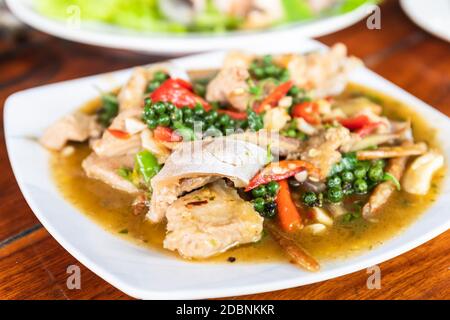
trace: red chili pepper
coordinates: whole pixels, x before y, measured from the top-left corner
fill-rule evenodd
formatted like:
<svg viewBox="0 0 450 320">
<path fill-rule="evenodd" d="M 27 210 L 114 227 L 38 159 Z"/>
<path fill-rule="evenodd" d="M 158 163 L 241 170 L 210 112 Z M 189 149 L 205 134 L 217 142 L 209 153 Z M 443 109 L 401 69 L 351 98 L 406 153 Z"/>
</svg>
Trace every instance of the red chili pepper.
<svg viewBox="0 0 450 320">
<path fill-rule="evenodd" d="M 319 176 L 320 171 L 310 163 L 305 161 L 299 160 L 285 160 L 278 162 L 273 162 L 268 165 L 252 178 L 245 190 L 245 191 L 249 191 L 257 187 L 262 184 L 266 184 L 272 181 L 278 181 L 286 179 L 292 176 L 301 171 L 306 170 L 308 171 L 309 175 L 315 176 Z"/>
<path fill-rule="evenodd" d="M 292 81 L 288 81 L 281 84 L 277 87 L 276 87 L 272 93 L 271 93 L 256 107 L 254 109 L 256 113 L 260 113 L 264 111 L 265 110 L 265 106 L 268 105 L 271 107 L 275 107 L 279 100 L 285 96 L 293 86 L 293 82 Z"/>
<path fill-rule="evenodd" d="M 307 122 L 314 125 L 320 123 L 319 108 L 318 104 L 314 102 L 302 102 L 302 103 L 295 105 L 292 109 L 292 116 L 295 118 L 302 118 Z"/>
<path fill-rule="evenodd" d="M 218 113 L 225 114 L 229 115 L 232 119 L 239 120 L 246 120 L 247 118 L 247 113 L 245 112 L 232 111 L 232 110 L 219 109 L 218 112 Z"/>
<path fill-rule="evenodd" d="M 362 137 L 367 135 L 371 133 L 378 128 L 378 126 L 382 123 L 380 122 L 374 122 L 365 126 L 360 129 L 356 130 L 355 133 L 356 133 Z"/>
<path fill-rule="evenodd" d="M 179 142 L 183 140 L 183 137 L 170 128 L 161 126 L 157 126 L 153 132 L 155 139 L 160 140 L 158 141 L 173 142 Z"/>
<path fill-rule="evenodd" d="M 129 139 L 131 135 L 128 132 L 120 130 L 114 129 L 107 129 L 109 133 L 113 135 L 115 138 L 122 139 Z"/>
<path fill-rule="evenodd" d="M 358 130 L 371 123 L 371 122 L 368 116 L 364 115 L 360 115 L 352 118 L 341 119 L 340 122 L 342 125 L 350 130 Z"/>
<path fill-rule="evenodd" d="M 281 228 L 286 232 L 292 232 L 298 230 L 302 227 L 302 220 L 299 212 L 295 204 L 292 199 L 287 180 L 283 180 L 279 181 L 280 187 L 276 199 L 278 214 L 278 218 Z"/>
<path fill-rule="evenodd" d="M 372 132 L 382 123 L 380 122 L 372 122 L 368 116 L 364 115 L 360 115 L 352 118 L 342 119 L 341 118 L 340 122 L 343 126 L 356 133 L 360 135 L 360 136 L 364 136 L 371 133 Z"/>
<path fill-rule="evenodd" d="M 192 108 L 196 106 L 197 104 L 201 104 L 206 111 L 210 111 L 211 107 L 204 99 L 197 95 L 192 92 L 192 85 L 189 83 L 181 79 L 168 79 L 159 86 L 155 91 L 150 94 L 150 98 L 151 98 L 153 102 L 170 102 L 179 108 L 187 106 L 187 107 Z"/>
</svg>

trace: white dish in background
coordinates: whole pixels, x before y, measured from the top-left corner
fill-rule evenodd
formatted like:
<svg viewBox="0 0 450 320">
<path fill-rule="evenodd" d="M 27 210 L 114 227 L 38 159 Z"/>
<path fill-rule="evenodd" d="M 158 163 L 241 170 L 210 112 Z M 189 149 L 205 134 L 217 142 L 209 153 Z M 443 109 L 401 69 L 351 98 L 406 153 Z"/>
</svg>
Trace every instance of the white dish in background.
<svg viewBox="0 0 450 320">
<path fill-rule="evenodd" d="M 434 35 L 449 42 L 450 42 L 450 0 L 435 0 L 431 1 L 427 0 L 400 0 L 401 6 L 410 19 L 422 28 Z"/>
<path fill-rule="evenodd" d="M 289 263 L 221 264 L 191 263 L 132 244 L 104 230 L 64 199 L 51 179 L 49 168 L 49 153 L 32 138 L 40 136 L 45 128 L 62 116 L 77 109 L 87 101 L 98 95 L 97 87 L 107 90 L 115 88 L 126 80 L 132 70 L 116 72 L 49 85 L 16 93 L 7 99 L 4 113 L 5 135 L 9 157 L 18 183 L 28 203 L 41 222 L 60 244 L 82 263 L 101 277 L 127 294 L 137 298 L 152 299 L 180 299 L 221 297 L 262 292 L 299 286 L 326 280 L 357 271 L 390 259 L 416 247 L 445 231 L 450 227 L 450 180 L 446 177 L 441 196 L 419 219 L 404 232 L 373 250 L 352 258 L 322 263 L 322 271 L 315 273 L 303 271 Z M 362 68 L 352 74 L 352 81 L 371 87 L 404 102 L 419 112 L 440 131 L 439 137 L 447 159 L 450 159 L 450 121 L 447 117 L 369 70 Z M 194 69 L 220 67 L 224 53 L 218 52 L 171 60 L 177 67 Z M 320 43 L 306 40 L 297 44 L 287 44 L 282 47 L 273 47 L 269 50 L 255 49 L 255 53 L 305 52 L 325 48 Z"/>
<path fill-rule="evenodd" d="M 186 34 L 182 35 L 168 34 L 159 34 L 135 31 L 103 24 L 87 23 L 81 23 L 80 28 L 71 27 L 62 22 L 48 18 L 35 11 L 32 6 L 32 0 L 6 0 L 10 9 L 20 20 L 36 29 L 61 38 L 87 44 L 120 49 L 125 49 L 153 53 L 168 54 L 172 55 L 216 50 L 226 50 L 236 48 L 252 48 L 260 46 L 265 46 L 269 43 L 274 46 L 304 38 L 317 37 L 343 29 L 362 19 L 371 12 L 372 5 L 366 4 L 352 11 L 342 15 L 319 19 L 309 22 L 287 25 L 261 31 L 243 31 L 231 32 L 221 35 L 204 35 Z"/>
</svg>

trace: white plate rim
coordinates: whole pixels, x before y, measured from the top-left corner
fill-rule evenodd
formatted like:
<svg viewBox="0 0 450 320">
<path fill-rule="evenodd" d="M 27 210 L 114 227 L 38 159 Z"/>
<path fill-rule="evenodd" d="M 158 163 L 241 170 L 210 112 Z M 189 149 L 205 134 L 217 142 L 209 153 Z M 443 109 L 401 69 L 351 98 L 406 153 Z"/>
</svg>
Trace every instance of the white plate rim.
<svg viewBox="0 0 450 320">
<path fill-rule="evenodd" d="M 448 42 L 450 42 L 450 31 L 447 29 L 447 33 L 443 32 L 427 19 L 424 19 L 423 15 L 418 14 L 418 10 L 414 8 L 415 3 L 416 1 L 404 0 L 400 0 L 400 4 L 403 10 L 410 19 L 417 25 L 422 28 L 426 31 L 439 38 Z M 450 9 L 450 3 L 449 6 Z M 450 26 L 450 22 L 449 23 Z"/>
<path fill-rule="evenodd" d="M 146 34 L 140 36 L 124 31 L 124 36 L 107 32 L 99 32 L 86 28 L 77 29 L 71 28 L 59 22 L 43 16 L 33 10 L 26 0 L 6 0 L 8 7 L 20 20 L 34 28 L 57 37 L 81 43 L 119 49 L 126 49 L 144 52 L 174 55 L 207 51 L 241 48 L 248 48 L 269 43 L 279 42 L 302 38 L 309 38 L 322 36 L 348 27 L 362 19 L 373 11 L 373 4 L 367 3 L 347 13 L 302 24 L 294 24 L 263 31 L 249 32 L 239 32 L 213 36 L 205 35 L 188 35 L 180 36 L 157 34 L 153 34 L 151 38 Z"/>
</svg>

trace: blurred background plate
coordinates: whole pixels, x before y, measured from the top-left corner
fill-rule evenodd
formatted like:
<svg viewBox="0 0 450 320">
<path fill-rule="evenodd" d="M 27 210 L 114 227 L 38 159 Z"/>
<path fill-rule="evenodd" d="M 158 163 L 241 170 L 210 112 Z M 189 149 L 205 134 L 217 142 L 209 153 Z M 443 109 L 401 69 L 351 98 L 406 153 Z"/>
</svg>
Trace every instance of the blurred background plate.
<svg viewBox="0 0 450 320">
<path fill-rule="evenodd" d="M 400 2 L 403 9 L 412 21 L 422 28 L 434 35 L 449 42 L 450 42 L 450 0 L 401 0 Z"/>
<path fill-rule="evenodd" d="M 350 12 L 330 17 L 315 19 L 305 22 L 280 26 L 260 31 L 236 31 L 219 34 L 194 34 L 190 33 L 182 34 L 162 34 L 131 30 L 100 23 L 81 22 L 77 28 L 66 22 L 49 18 L 36 11 L 31 0 L 5 0 L 11 10 L 20 20 L 32 27 L 49 34 L 65 39 L 88 44 L 113 48 L 133 50 L 151 53 L 156 53 L 173 55 L 222 49 L 247 48 L 270 45 L 275 46 L 280 43 L 297 39 L 311 37 L 317 37 L 343 29 L 361 20 L 371 12 L 372 4 L 364 4 Z"/>
</svg>

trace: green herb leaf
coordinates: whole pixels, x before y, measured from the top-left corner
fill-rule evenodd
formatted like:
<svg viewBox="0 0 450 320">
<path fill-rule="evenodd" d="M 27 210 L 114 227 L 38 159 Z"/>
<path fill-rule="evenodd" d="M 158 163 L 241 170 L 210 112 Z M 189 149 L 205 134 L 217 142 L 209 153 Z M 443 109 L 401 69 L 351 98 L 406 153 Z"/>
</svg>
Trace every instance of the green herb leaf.
<svg viewBox="0 0 450 320">
<path fill-rule="evenodd" d="M 401 190 L 401 186 L 399 181 L 391 174 L 387 172 L 385 172 L 383 176 L 383 181 L 389 181 L 393 182 L 399 192 Z"/>
</svg>

